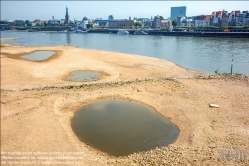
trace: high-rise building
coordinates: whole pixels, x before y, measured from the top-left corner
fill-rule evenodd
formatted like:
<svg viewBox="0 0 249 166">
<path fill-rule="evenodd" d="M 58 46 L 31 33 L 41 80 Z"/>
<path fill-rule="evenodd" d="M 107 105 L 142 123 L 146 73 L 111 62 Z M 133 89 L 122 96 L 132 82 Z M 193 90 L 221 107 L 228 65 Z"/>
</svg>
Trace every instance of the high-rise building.
<svg viewBox="0 0 249 166">
<path fill-rule="evenodd" d="M 66 11 L 65 20 L 64 24 L 69 24 L 70 20 L 69 22 L 68 8 L 66 6 Z"/>
<path fill-rule="evenodd" d="M 179 7 L 171 7 L 171 19 L 177 19 L 177 17 L 181 15 L 182 16 L 186 16 L 186 6 L 181 6 Z"/>
</svg>

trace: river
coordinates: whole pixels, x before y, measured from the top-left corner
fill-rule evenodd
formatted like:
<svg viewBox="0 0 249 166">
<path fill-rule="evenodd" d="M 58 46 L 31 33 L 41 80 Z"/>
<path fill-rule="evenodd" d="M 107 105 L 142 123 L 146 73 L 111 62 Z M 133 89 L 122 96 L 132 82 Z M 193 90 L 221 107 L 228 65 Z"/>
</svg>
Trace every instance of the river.
<svg viewBox="0 0 249 166">
<path fill-rule="evenodd" d="M 232 59 L 232 55 L 234 56 L 233 63 L 233 72 L 249 75 L 249 39 L 245 38 L 223 38 L 201 37 L 190 37 L 172 36 L 134 35 L 101 34 L 92 33 L 82 34 L 67 33 L 45 32 L 21 32 L 1 31 L 1 38 L 16 37 L 20 39 L 16 40 L 5 40 L 0 42 L 5 43 L 9 43 L 20 44 L 28 46 L 57 45 L 73 44 L 83 48 L 127 53 L 153 57 L 168 60 L 174 62 L 184 67 L 195 70 L 213 73 L 219 68 L 219 73 L 230 73 Z"/>
</svg>

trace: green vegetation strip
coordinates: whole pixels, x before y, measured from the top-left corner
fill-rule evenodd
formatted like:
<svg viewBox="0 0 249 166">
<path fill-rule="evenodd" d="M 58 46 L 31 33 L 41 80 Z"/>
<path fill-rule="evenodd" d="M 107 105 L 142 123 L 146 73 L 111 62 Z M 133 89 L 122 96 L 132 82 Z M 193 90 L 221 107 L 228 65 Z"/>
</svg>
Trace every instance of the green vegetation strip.
<svg viewBox="0 0 249 166">
<path fill-rule="evenodd" d="M 156 78 L 152 79 L 148 78 L 143 79 L 139 79 L 124 81 L 110 82 L 96 83 L 92 83 L 77 85 L 58 86 L 48 86 L 33 88 L 28 88 L 18 90 L 20 91 L 27 91 L 42 90 L 59 89 L 78 89 L 88 87 L 100 87 L 98 88 L 113 86 L 119 86 L 131 84 L 137 83 L 148 82 L 154 82 L 166 80 L 170 81 L 174 81 L 177 82 L 177 80 L 169 77 L 165 78 Z M 13 91 L 15 90 L 11 90 L 1 89 L 1 91 Z"/>
<path fill-rule="evenodd" d="M 232 80 L 247 81 L 248 83 L 249 79 L 249 76 L 244 75 L 240 74 L 232 74 L 226 73 L 220 74 L 207 74 L 192 76 L 184 76 L 168 77 L 162 78 L 164 77 L 152 78 L 147 78 L 131 80 L 123 81 L 112 82 L 94 83 L 87 83 L 79 85 L 75 85 L 59 86 L 48 86 L 33 88 L 28 88 L 18 90 L 20 91 L 28 91 L 41 90 L 60 89 L 77 89 L 91 87 L 96 87 L 103 88 L 101 87 L 120 86 L 132 84 L 141 83 L 152 82 L 165 81 L 165 80 L 169 81 L 173 81 L 179 83 L 177 80 L 180 79 L 203 79 L 207 80 L 212 79 L 223 79 L 227 80 L 228 79 Z M 14 90 L 2 89 L 0 90 L 3 91 L 10 91 L 14 92 Z"/>
</svg>

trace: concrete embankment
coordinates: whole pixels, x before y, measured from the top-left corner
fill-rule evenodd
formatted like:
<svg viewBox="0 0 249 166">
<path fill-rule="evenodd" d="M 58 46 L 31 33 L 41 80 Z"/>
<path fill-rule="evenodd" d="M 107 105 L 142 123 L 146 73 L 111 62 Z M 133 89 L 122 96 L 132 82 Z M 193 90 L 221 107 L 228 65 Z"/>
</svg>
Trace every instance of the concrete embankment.
<svg viewBox="0 0 249 166">
<path fill-rule="evenodd" d="M 210 37 L 229 38 L 249 38 L 249 31 L 247 30 L 232 30 L 229 32 L 224 32 L 221 30 L 207 30 L 209 29 L 190 31 L 178 31 L 178 29 L 176 29 L 171 32 L 162 30 L 146 30 L 144 31 L 148 33 L 148 35 L 152 35 L 171 36 L 181 36 L 200 37 Z M 88 30 L 88 33 L 102 33 L 113 34 L 117 34 L 118 29 L 96 29 L 94 30 Z M 34 28 L 34 30 L 41 31 L 46 31 L 55 32 L 69 29 L 66 27 L 61 27 L 59 28 Z M 135 34 L 133 33 L 137 30 L 133 29 L 128 29 L 127 31 L 131 34 Z M 18 31 L 25 30 L 26 32 L 27 28 L 17 28 Z"/>
<path fill-rule="evenodd" d="M 165 32 L 164 35 L 169 36 L 184 36 L 201 37 L 217 37 L 221 38 L 219 37 L 234 38 L 249 38 L 249 32 Z"/>
<path fill-rule="evenodd" d="M 235 38 L 249 38 L 249 32 L 192 32 L 186 31 L 188 32 L 181 31 L 173 32 L 158 30 L 149 30 L 151 31 L 147 31 L 148 35 L 154 35 L 171 36 L 182 36 L 199 37 L 218 37 Z M 118 30 L 89 30 L 88 33 L 109 33 L 116 34 Z M 128 30 L 130 34 L 134 34 L 135 30 Z"/>
</svg>

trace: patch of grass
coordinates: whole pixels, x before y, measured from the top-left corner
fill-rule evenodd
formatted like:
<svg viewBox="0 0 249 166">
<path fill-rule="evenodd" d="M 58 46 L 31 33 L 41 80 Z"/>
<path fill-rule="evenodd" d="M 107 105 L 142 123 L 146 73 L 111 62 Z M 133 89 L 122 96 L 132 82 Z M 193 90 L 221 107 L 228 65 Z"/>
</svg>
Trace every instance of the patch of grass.
<svg viewBox="0 0 249 166">
<path fill-rule="evenodd" d="M 211 134 L 209 133 L 204 129 L 203 131 L 205 136 L 207 140 L 207 143 L 210 144 L 215 142 L 215 140 Z"/>
</svg>

